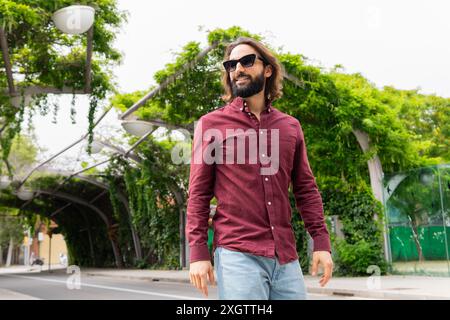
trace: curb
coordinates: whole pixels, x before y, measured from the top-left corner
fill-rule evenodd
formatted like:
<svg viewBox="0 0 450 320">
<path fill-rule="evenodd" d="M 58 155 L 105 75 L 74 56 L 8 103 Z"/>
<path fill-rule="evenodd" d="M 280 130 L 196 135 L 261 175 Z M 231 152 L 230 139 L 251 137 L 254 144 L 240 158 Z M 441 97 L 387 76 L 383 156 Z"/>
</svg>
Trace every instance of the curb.
<svg viewBox="0 0 450 320">
<path fill-rule="evenodd" d="M 378 299 L 395 300 L 450 300 L 450 297 L 436 296 L 430 295 L 408 294 L 398 293 L 386 291 L 373 291 L 365 290 L 349 289 L 327 288 L 308 287 L 307 290 L 308 292 L 313 293 L 324 294 L 336 296 L 355 297 Z"/>
<path fill-rule="evenodd" d="M 107 274 L 96 272 L 85 272 L 82 274 L 89 276 L 99 277 L 116 278 L 124 279 L 129 280 L 141 280 L 155 282 L 161 281 L 166 282 L 186 283 L 190 283 L 190 279 L 178 278 L 180 279 L 174 278 L 161 277 L 149 276 L 135 276 L 119 275 L 115 275 Z"/>
</svg>

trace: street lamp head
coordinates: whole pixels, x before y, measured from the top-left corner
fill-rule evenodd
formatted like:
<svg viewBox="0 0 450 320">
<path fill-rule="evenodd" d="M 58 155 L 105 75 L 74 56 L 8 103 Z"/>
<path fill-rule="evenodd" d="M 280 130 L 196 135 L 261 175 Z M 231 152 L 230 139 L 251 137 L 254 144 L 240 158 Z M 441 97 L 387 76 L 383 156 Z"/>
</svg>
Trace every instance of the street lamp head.
<svg viewBox="0 0 450 320">
<path fill-rule="evenodd" d="M 34 193 L 32 190 L 25 188 L 21 187 L 17 192 L 17 197 L 22 200 L 26 201 L 30 200 L 34 197 Z"/>
<path fill-rule="evenodd" d="M 430 185 L 433 183 L 434 177 L 433 173 L 430 171 L 424 171 L 422 172 L 421 172 L 419 177 L 422 184 L 425 185 L 429 186 Z"/>
<path fill-rule="evenodd" d="M 7 177 L 1 177 L 0 180 L 0 190 L 6 189 L 10 186 L 11 182 Z"/>
<path fill-rule="evenodd" d="M 126 121 L 122 121 L 121 125 L 125 130 L 128 133 L 135 136 L 142 137 L 146 134 L 153 129 L 153 124 L 149 122 L 140 120 L 124 120 Z"/>
<path fill-rule="evenodd" d="M 70 34 L 81 34 L 89 30 L 92 26 L 94 22 L 95 9 L 89 6 L 79 5 L 72 5 L 58 10 L 52 15 L 52 19 L 58 29 L 65 33 Z"/>
<path fill-rule="evenodd" d="M 96 154 L 100 153 L 103 149 L 104 145 L 99 141 L 94 139 L 91 144 L 91 154 Z"/>
</svg>

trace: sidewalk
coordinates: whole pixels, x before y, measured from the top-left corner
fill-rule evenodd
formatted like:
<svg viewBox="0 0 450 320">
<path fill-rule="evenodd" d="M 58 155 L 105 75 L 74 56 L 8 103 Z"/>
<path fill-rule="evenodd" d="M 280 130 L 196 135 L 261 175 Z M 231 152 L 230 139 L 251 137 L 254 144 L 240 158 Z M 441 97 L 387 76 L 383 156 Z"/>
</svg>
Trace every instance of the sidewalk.
<svg viewBox="0 0 450 320">
<path fill-rule="evenodd" d="M 14 266 L 6 267 L 0 267 L 0 275 L 4 274 L 8 274 L 29 273 L 38 273 L 42 271 L 48 271 L 48 265 L 39 266 L 37 265 L 33 266 L 15 265 Z M 51 270 L 57 270 L 66 269 L 66 268 L 58 264 L 56 265 L 51 265 Z"/>
<path fill-rule="evenodd" d="M 360 297 L 378 299 L 392 299 L 415 300 L 440 299 L 450 300 L 450 277 L 405 276 L 381 276 L 378 281 L 368 277 L 339 277 L 332 278 L 325 288 L 319 286 L 319 278 L 305 275 L 305 281 L 308 293 L 318 293 L 322 294 Z M 114 277 L 125 279 L 130 279 L 152 281 L 165 281 L 189 283 L 189 270 L 174 271 L 166 270 L 128 270 L 106 269 L 83 269 L 82 274 L 87 276 Z"/>
</svg>

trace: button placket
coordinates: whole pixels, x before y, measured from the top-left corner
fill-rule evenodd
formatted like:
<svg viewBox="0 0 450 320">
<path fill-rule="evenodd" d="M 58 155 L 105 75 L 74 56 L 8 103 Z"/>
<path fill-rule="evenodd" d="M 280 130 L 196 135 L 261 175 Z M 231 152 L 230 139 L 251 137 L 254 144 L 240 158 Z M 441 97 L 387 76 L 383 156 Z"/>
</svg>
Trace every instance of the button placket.
<svg viewBox="0 0 450 320">
<path fill-rule="evenodd" d="M 274 240 L 276 243 L 276 238 L 274 232 L 274 225 L 276 220 L 276 216 L 275 211 L 273 200 L 273 194 L 272 185 L 268 176 L 264 176 L 263 178 L 265 182 L 263 182 L 264 195 L 266 203 L 266 208 L 268 213 L 269 221 L 273 235 Z M 261 115 L 260 125 L 259 129 L 261 134 L 263 133 L 263 129 L 266 129 L 268 134 L 269 132 L 267 115 L 264 111 Z M 258 160 L 261 168 L 262 164 L 258 158 Z M 261 154 L 262 157 L 266 157 L 266 154 Z M 263 137 L 259 137 L 261 135 L 258 135 L 258 139 Z M 258 142 L 258 150 L 259 148 L 259 140 Z M 266 138 L 269 137 L 267 133 Z"/>
</svg>

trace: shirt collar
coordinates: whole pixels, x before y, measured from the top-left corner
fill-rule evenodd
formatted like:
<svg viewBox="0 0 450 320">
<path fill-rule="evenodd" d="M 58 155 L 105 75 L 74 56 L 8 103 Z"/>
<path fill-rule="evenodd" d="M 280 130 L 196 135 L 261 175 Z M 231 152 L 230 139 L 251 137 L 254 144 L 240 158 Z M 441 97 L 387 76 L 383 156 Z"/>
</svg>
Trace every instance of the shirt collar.
<svg viewBox="0 0 450 320">
<path fill-rule="evenodd" d="M 230 105 L 236 110 L 238 110 L 245 113 L 250 112 L 246 102 L 242 97 L 236 97 L 231 101 Z M 273 107 L 271 103 L 269 102 L 268 102 L 264 111 L 271 112 L 273 112 Z"/>
</svg>

